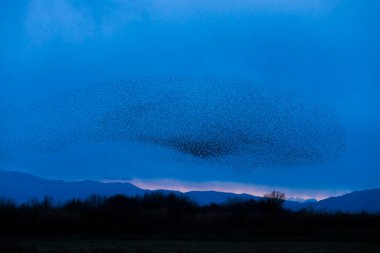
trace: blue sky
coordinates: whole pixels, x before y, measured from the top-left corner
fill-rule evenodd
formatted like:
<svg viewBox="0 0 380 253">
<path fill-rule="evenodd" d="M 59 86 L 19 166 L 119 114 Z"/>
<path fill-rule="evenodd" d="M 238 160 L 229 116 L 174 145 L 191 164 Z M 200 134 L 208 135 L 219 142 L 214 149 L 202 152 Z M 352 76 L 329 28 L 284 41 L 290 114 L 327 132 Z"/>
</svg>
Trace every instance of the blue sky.
<svg viewBox="0 0 380 253">
<path fill-rule="evenodd" d="M 33 0 L 29 1 L 0 1 L 0 169 L 24 171 L 50 178 L 112 180 L 132 180 L 148 187 L 161 186 L 179 188 L 209 185 L 213 188 L 232 190 L 242 188 L 253 193 L 277 187 L 298 196 L 305 192 L 314 197 L 352 190 L 379 187 L 380 179 L 380 108 L 380 31 L 379 4 L 375 1 L 322 0 L 184 1 L 159 0 L 155 1 L 56 1 Z M 237 154 L 208 159 L 193 156 L 172 143 L 173 138 L 178 136 L 192 142 L 221 140 L 230 146 L 239 147 Z M 293 159 L 291 163 L 272 158 L 286 153 L 286 148 L 300 157 L 300 147 L 309 155 L 318 153 L 316 160 Z M 236 134 L 227 129 L 240 130 L 261 145 L 243 146 Z M 133 115 L 143 115 L 133 128 L 125 127 L 128 121 L 137 119 Z M 253 98 L 245 91 L 247 81 L 254 87 Z M 269 139 L 276 142 L 275 148 L 262 142 Z M 204 125 L 214 127 L 215 131 L 205 131 Z M 131 89 L 131 79 L 139 83 Z"/>
</svg>

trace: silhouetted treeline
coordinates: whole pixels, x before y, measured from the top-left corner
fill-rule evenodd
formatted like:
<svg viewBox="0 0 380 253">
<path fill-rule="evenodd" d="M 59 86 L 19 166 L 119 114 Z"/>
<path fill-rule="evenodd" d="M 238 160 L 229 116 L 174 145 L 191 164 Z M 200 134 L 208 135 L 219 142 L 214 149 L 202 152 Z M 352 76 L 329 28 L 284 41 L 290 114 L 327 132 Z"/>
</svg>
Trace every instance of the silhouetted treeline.
<svg viewBox="0 0 380 253">
<path fill-rule="evenodd" d="M 166 237 L 199 238 L 208 238 L 221 237 L 243 239 L 255 239 L 262 240 L 266 238 L 290 239 L 295 238 L 334 240 L 376 241 L 380 239 L 380 215 L 363 213 L 359 214 L 337 213 L 332 214 L 303 210 L 296 212 L 283 209 L 281 205 L 272 201 L 249 201 L 231 200 L 224 204 L 216 205 L 200 206 L 181 195 L 153 193 L 140 197 L 128 197 L 120 195 L 109 197 L 92 196 L 84 200 L 74 199 L 60 205 L 54 204 L 52 199 L 47 197 L 41 201 L 32 201 L 18 206 L 13 200 L 0 200 L 0 233 L 4 235 L 33 235 L 37 234 L 60 235 L 90 234 L 101 235 L 159 236 Z"/>
</svg>

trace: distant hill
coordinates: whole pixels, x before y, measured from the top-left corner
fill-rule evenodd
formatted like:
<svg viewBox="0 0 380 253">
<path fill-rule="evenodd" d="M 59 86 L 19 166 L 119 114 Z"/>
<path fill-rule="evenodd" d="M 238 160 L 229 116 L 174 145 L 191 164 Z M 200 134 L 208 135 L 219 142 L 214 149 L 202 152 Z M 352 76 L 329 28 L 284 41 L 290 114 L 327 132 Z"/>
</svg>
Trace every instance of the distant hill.
<svg viewBox="0 0 380 253">
<path fill-rule="evenodd" d="M 20 203 L 28 201 L 32 199 L 39 199 L 48 196 L 59 202 L 74 198 L 84 198 L 94 194 L 98 194 L 104 196 L 109 196 L 117 194 L 122 194 L 128 196 L 142 195 L 151 192 L 159 192 L 165 194 L 173 193 L 186 195 L 192 200 L 202 205 L 206 205 L 211 203 L 215 203 L 219 204 L 225 202 L 229 199 L 243 199 L 241 200 L 253 199 L 257 200 L 259 197 L 246 194 L 239 194 L 210 191 L 194 191 L 183 193 L 177 191 L 165 190 L 158 190 L 154 191 L 141 189 L 129 183 L 105 183 L 94 181 L 89 181 L 67 182 L 59 180 L 52 180 L 44 179 L 28 174 L 19 172 L 3 171 L 0 170 L 0 197 L 11 198 Z"/>
<path fill-rule="evenodd" d="M 28 201 L 32 199 L 39 199 L 48 196 L 52 197 L 54 200 L 62 202 L 72 198 L 84 198 L 89 196 L 92 194 L 98 194 L 106 196 L 109 196 L 117 194 L 122 194 L 130 196 L 135 195 L 144 194 L 145 191 L 129 183 L 105 183 L 90 181 L 67 182 L 58 180 L 49 180 L 40 178 L 26 173 L 3 171 L 0 170 L 0 197 L 11 198 L 19 203 Z"/>
<path fill-rule="evenodd" d="M 246 200 L 251 199 L 257 200 L 261 198 L 259 197 L 247 194 L 238 194 L 221 192 L 213 191 L 191 191 L 184 194 L 187 196 L 192 200 L 196 202 L 201 205 L 206 205 L 212 203 L 214 203 L 219 204 L 227 201 L 230 199 Z"/>
<path fill-rule="evenodd" d="M 315 207 L 319 210 L 334 211 L 359 212 L 363 211 L 372 212 L 380 212 L 380 189 L 372 189 L 368 190 L 357 191 L 350 193 L 337 197 L 331 197 L 317 202 Z"/>
<path fill-rule="evenodd" d="M 36 199 L 40 199 L 46 196 L 52 197 L 55 201 L 62 202 L 74 198 L 85 198 L 93 194 L 98 194 L 104 196 L 110 196 L 118 194 L 122 194 L 128 196 L 134 196 L 152 192 L 160 192 L 164 194 L 173 193 L 186 196 L 195 202 L 201 205 L 206 205 L 212 203 L 220 204 L 231 199 L 246 200 L 251 199 L 259 201 L 261 197 L 245 194 L 240 194 L 212 191 L 192 191 L 184 193 L 176 191 L 164 190 L 158 190 L 154 191 L 141 189 L 129 183 L 105 183 L 94 181 L 89 181 L 67 182 L 59 180 L 52 180 L 44 179 L 28 174 L 19 172 L 3 171 L 0 170 L 0 198 L 11 198 L 20 203 Z M 293 210 L 299 210 L 303 208 L 311 208 L 315 210 L 327 211 L 331 212 L 336 211 L 359 212 L 361 211 L 374 212 L 380 212 L 380 188 L 371 190 L 357 191 L 337 197 L 332 197 L 317 202 L 313 201 L 298 202 L 294 201 L 286 201 L 284 207 Z"/>
</svg>

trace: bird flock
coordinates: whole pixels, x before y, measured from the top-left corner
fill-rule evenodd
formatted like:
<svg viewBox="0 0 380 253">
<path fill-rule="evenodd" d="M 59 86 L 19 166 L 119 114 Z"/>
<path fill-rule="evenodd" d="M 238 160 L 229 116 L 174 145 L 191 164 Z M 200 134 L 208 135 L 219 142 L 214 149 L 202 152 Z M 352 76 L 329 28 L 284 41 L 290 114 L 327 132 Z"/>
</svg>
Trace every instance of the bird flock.
<svg viewBox="0 0 380 253">
<path fill-rule="evenodd" d="M 2 110 L 3 120 L 0 126 L 3 133 L 0 142 L 0 156 L 4 157 L 15 150 L 27 149 L 36 152 L 53 152 L 67 146 L 85 143 L 114 142 L 119 144 L 134 141 L 152 144 L 165 149 L 169 149 L 184 155 L 210 162 L 221 162 L 237 164 L 250 168 L 270 166 L 298 166 L 329 162 L 340 156 L 345 151 L 345 142 L 344 129 L 338 119 L 330 109 L 312 103 L 307 99 L 293 92 L 265 85 L 257 85 L 251 81 L 211 79 L 199 79 L 180 77 L 137 77 L 124 80 L 98 83 L 73 89 L 27 105 L 14 105 Z"/>
</svg>

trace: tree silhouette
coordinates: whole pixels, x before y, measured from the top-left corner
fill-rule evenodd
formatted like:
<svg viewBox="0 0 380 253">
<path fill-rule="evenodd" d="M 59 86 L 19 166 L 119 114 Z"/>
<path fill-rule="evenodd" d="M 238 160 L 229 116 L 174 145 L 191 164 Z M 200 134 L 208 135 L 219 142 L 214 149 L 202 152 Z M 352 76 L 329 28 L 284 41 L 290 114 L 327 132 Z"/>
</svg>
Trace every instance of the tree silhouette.
<svg viewBox="0 0 380 253">
<path fill-rule="evenodd" d="M 260 202 L 261 206 L 265 209 L 271 211 L 281 210 L 285 201 L 286 201 L 286 194 L 282 192 L 278 191 L 273 191 L 270 193 L 268 193 L 264 195 L 262 200 Z"/>
</svg>

